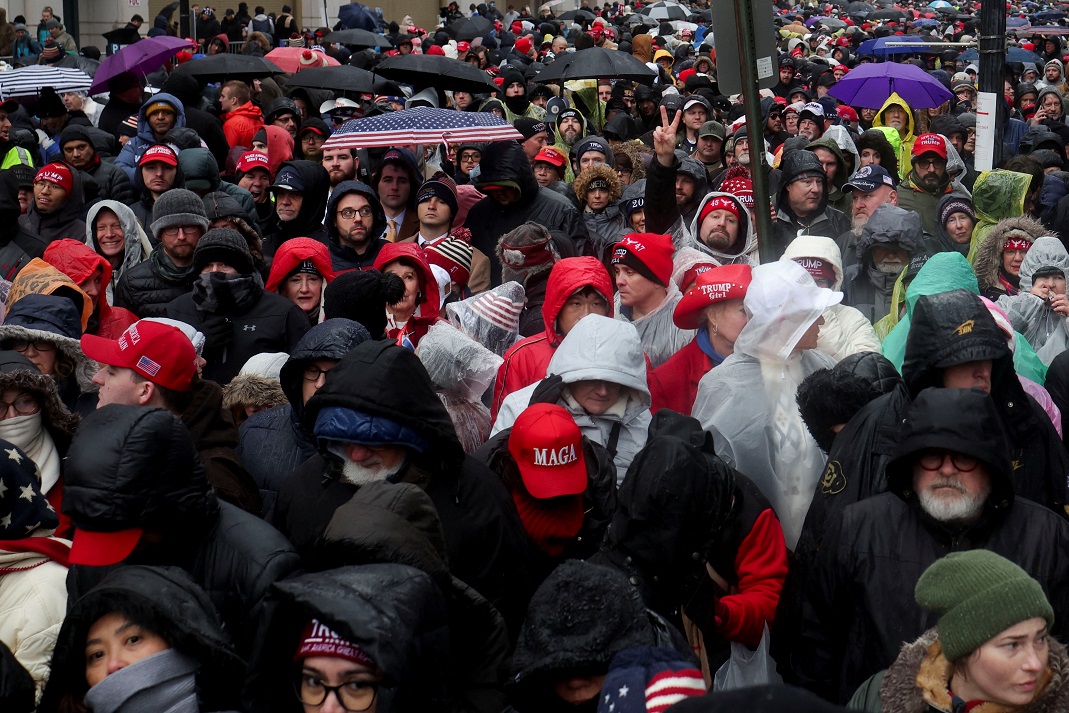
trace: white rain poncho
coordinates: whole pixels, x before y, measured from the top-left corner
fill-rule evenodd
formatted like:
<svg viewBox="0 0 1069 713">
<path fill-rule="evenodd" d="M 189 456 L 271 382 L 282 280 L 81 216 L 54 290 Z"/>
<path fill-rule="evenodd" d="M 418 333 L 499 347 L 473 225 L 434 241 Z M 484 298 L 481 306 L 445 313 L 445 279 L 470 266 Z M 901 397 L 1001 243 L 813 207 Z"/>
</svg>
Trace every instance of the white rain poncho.
<svg viewBox="0 0 1069 713">
<path fill-rule="evenodd" d="M 636 320 L 631 320 L 627 313 L 629 309 L 621 307 L 619 292 L 614 299 L 614 308 L 616 319 L 632 324 L 637 331 L 644 351 L 649 358 L 653 368 L 660 366 L 678 351 L 691 342 L 695 335 L 695 330 L 683 330 L 675 325 L 673 317 L 675 307 L 682 298 L 682 294 L 674 282 L 670 282 L 666 296 L 660 305 L 651 312 Z"/>
<path fill-rule="evenodd" d="M 1015 330 L 1023 335 L 1045 365 L 1050 365 L 1054 358 L 1069 346 L 1069 324 L 1066 317 L 1054 311 L 1044 297 L 1032 294 L 1033 277 L 1037 271 L 1043 268 L 1058 268 L 1069 281 L 1069 254 L 1057 238 L 1046 236 L 1037 239 L 1026 254 L 1020 268 L 1020 291 L 1018 295 L 1000 297 L 997 303 L 1007 314 Z"/>
<path fill-rule="evenodd" d="M 464 300 L 446 305 L 446 313 L 449 322 L 498 356 L 502 356 L 519 338 L 519 326 L 520 316 L 525 304 L 525 290 L 518 282 L 507 282 L 497 287 Z"/>
<path fill-rule="evenodd" d="M 495 377 L 502 359 L 459 330 L 449 325 L 440 323 L 431 326 L 420 341 L 416 352 L 427 371 L 435 389 L 451 417 L 464 451 L 471 454 L 488 439 L 491 423 L 489 410 L 480 399 Z"/>
<path fill-rule="evenodd" d="M 842 294 L 817 287 L 806 270 L 793 261 L 779 261 L 754 268 L 752 281 L 743 302 L 751 318 L 735 342 L 734 353 L 701 379 L 692 413 L 713 436 L 717 455 L 753 480 L 768 498 L 781 521 L 788 547 L 794 549 L 824 464 L 824 457 L 802 420 L 796 402 L 796 390 L 806 376 L 819 368 L 831 368 L 835 363 L 831 357 L 815 349 L 795 352 L 795 346 L 824 310 L 841 300 Z"/>
</svg>

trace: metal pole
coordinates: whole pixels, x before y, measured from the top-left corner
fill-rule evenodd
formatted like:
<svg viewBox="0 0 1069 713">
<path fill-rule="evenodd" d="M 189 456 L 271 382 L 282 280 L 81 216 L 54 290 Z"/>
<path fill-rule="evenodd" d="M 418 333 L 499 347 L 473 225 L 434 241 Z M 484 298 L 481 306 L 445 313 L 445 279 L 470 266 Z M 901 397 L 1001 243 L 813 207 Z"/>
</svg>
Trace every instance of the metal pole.
<svg viewBox="0 0 1069 713">
<path fill-rule="evenodd" d="M 993 93 L 1000 98 L 997 104 L 995 120 L 995 139 L 993 149 L 993 165 L 997 166 L 1002 160 L 1003 145 L 1002 140 L 1005 131 L 1006 111 L 1003 96 L 1003 67 L 1005 62 L 1006 42 L 1006 15 L 1004 3 L 1000 0 L 981 0 L 980 19 L 980 32 L 978 37 L 979 69 L 979 91 Z"/>
<path fill-rule="evenodd" d="M 190 5 L 189 0 L 180 0 L 179 5 L 179 36 L 183 38 L 189 38 L 193 37 L 191 30 Z"/>
<path fill-rule="evenodd" d="M 753 38 L 756 31 L 769 32 L 770 28 L 754 28 L 751 0 L 740 0 L 736 5 L 736 28 L 742 63 L 741 71 L 742 91 L 746 111 L 751 163 L 751 175 L 753 186 L 756 226 L 759 239 L 761 261 L 771 261 L 775 254 L 769 192 L 769 167 L 765 159 L 764 130 L 761 119 L 756 46 Z"/>
</svg>

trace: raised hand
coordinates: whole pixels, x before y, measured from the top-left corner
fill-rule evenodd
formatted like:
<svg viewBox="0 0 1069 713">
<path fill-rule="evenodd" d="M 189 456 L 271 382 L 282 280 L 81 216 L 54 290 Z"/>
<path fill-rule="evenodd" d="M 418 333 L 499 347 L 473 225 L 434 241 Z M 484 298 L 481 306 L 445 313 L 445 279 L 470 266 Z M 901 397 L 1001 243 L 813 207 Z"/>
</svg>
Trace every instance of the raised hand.
<svg viewBox="0 0 1069 713">
<path fill-rule="evenodd" d="M 672 165 L 675 159 L 674 155 L 678 130 L 683 112 L 677 111 L 672 121 L 669 123 L 666 106 L 660 106 L 661 126 L 654 129 L 653 137 L 654 149 L 659 163 L 663 166 L 667 167 Z"/>
</svg>

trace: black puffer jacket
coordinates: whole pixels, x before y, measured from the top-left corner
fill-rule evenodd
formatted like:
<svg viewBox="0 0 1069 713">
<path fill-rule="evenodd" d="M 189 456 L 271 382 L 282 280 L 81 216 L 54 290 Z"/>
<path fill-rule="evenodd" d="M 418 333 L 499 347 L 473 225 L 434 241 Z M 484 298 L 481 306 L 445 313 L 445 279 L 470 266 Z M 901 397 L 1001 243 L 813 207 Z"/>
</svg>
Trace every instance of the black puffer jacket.
<svg viewBox="0 0 1069 713">
<path fill-rule="evenodd" d="M 328 245 L 326 229 L 323 223 L 330 183 L 329 175 L 320 163 L 303 160 L 283 162 L 278 171 L 289 165 L 299 172 L 304 186 L 302 205 L 296 218 L 290 221 L 279 221 L 276 214 L 272 215 L 270 228 L 266 231 L 263 249 L 265 257 L 271 258 L 282 243 L 296 237 L 308 237 Z"/>
<path fill-rule="evenodd" d="M 384 341 L 367 341 L 354 348 L 329 374 L 324 385 L 306 405 L 302 423 L 311 432 L 321 408 L 339 407 L 389 419 L 414 430 L 430 443 L 425 454 L 411 456 L 403 470 L 393 479 L 418 484 L 431 497 L 442 521 L 452 574 L 468 583 L 498 607 L 510 625 L 518 625 L 530 591 L 527 540 L 510 495 L 494 474 L 463 452 L 450 417 L 436 395 L 426 370 L 411 351 Z M 340 477 L 341 464 L 336 457 L 319 455 L 304 463 L 285 483 L 279 493 L 274 523 L 303 551 L 322 534 L 337 508 L 352 498 L 357 488 Z"/>
<path fill-rule="evenodd" d="M 12 170 L 0 171 L 0 278 L 11 281 L 23 266 L 34 257 L 41 257 L 45 248 L 35 237 L 27 233 L 19 221 L 21 209 L 18 199 L 18 180 Z"/>
<path fill-rule="evenodd" d="M 1069 626 L 1064 616 L 1069 610 L 1069 560 L 1063 555 L 1069 543 L 1069 524 L 1049 510 L 1014 494 L 1014 481 L 996 405 L 978 390 L 931 389 L 917 397 L 902 434 L 902 454 L 915 453 L 922 438 L 927 442 L 962 443 L 985 462 L 990 461 L 991 491 L 980 520 L 972 526 L 954 527 L 937 522 L 923 511 L 912 488 L 911 457 L 893 461 L 888 468 L 888 492 L 849 506 L 825 535 L 815 567 L 806 588 L 802 613 L 802 634 L 793 662 L 800 683 L 830 700 L 846 702 L 865 679 L 893 663 L 903 643 L 914 639 L 936 623 L 936 614 L 922 610 L 912 594 L 918 578 L 935 560 L 951 552 L 985 548 L 1012 560 L 1040 583 L 1057 614 L 1052 634 L 1061 640 Z"/>
<path fill-rule="evenodd" d="M 180 296 L 188 294 L 196 277 L 192 266 L 185 268 L 175 268 L 166 256 L 162 246 L 156 246 L 147 260 L 126 271 L 121 277 L 114 291 L 115 306 L 122 307 L 131 311 L 141 318 L 165 316 L 166 306 Z"/>
<path fill-rule="evenodd" d="M 345 565 L 391 563 L 411 565 L 429 574 L 447 598 L 452 655 L 447 680 L 451 709 L 482 713 L 499 713 L 505 704 L 504 687 L 511 646 L 505 621 L 489 602 L 468 585 L 450 574 L 441 523 L 432 501 L 419 487 L 411 484 L 378 482 L 362 487 L 348 503 L 338 508 L 321 541 L 305 561 L 310 570 L 329 569 Z"/>
<path fill-rule="evenodd" d="M 337 273 L 343 271 L 357 269 L 362 270 L 372 268 L 379 251 L 387 242 L 381 237 L 386 229 L 386 217 L 375 191 L 365 183 L 356 180 L 340 182 L 334 189 L 327 204 L 326 215 L 324 222 L 327 235 L 327 243 L 331 257 L 333 270 Z M 371 241 L 366 251 L 362 255 L 358 254 L 351 248 L 340 243 L 335 222 L 335 211 L 341 199 L 352 193 L 357 193 L 366 198 L 374 214 L 374 221 L 370 231 Z"/>
<path fill-rule="evenodd" d="M 280 382 L 290 404 L 258 412 L 245 421 L 240 428 L 240 441 L 237 452 L 259 488 L 263 504 L 262 516 L 269 522 L 273 520 L 277 495 L 285 480 L 304 462 L 318 453 L 317 448 L 302 425 L 303 405 L 302 387 L 304 368 L 317 359 L 340 360 L 357 345 L 371 338 L 366 329 L 357 322 L 342 318 L 333 318 L 313 327 L 300 339 L 280 373 Z"/>
<path fill-rule="evenodd" d="M 521 146 L 514 142 L 496 142 L 489 145 L 483 153 L 481 164 L 484 168 L 476 187 L 491 185 L 507 185 L 519 189 L 520 199 L 515 203 L 503 207 L 489 196 L 480 200 L 470 209 L 465 224 L 472 230 L 472 245 L 490 258 L 491 272 L 491 284 L 495 286 L 501 283 L 501 266 L 497 258 L 496 246 L 500 237 L 529 220 L 541 224 L 553 234 L 556 240 L 581 244 L 587 239 L 587 232 L 579 212 L 567 199 L 553 191 L 539 187 Z"/>
<path fill-rule="evenodd" d="M 200 665 L 197 681 L 199 703 L 203 712 L 235 709 L 241 700 L 235 681 L 243 677 L 245 666 L 234 650 L 229 636 L 223 627 L 210 600 L 185 571 L 174 567 L 129 566 L 118 568 L 71 606 L 59 633 L 53 656 L 51 673 L 39 711 L 54 711 L 65 701 L 81 703 L 87 690 L 85 646 L 89 631 L 96 620 L 109 613 L 118 612 L 163 638 L 171 647 L 196 660 Z"/>
<path fill-rule="evenodd" d="M 245 710 L 254 713 L 299 713 L 304 709 L 293 693 L 293 681 L 297 669 L 293 659 L 308 621 L 316 619 L 365 652 L 386 675 L 376 695 L 376 710 L 385 713 L 407 713 L 448 710 L 445 675 L 449 668 L 450 649 L 447 601 L 429 574 L 409 565 L 391 563 L 348 566 L 296 577 L 276 584 L 271 592 L 265 617 L 246 681 Z"/>
<path fill-rule="evenodd" d="M 262 520 L 226 503 L 220 503 L 213 492 L 189 432 L 177 417 L 164 409 L 111 405 L 98 409 L 84 421 L 68 452 L 63 509 L 77 528 L 100 532 L 140 526 L 161 536 L 162 542 L 142 548 L 125 560 L 124 564 L 171 565 L 183 567 L 206 592 L 235 640 L 239 653 L 249 653 L 261 601 L 271 584 L 296 570 L 300 562 L 289 541 Z M 101 580 L 111 568 L 76 565 L 70 568 L 67 584 L 71 604 Z"/>
</svg>

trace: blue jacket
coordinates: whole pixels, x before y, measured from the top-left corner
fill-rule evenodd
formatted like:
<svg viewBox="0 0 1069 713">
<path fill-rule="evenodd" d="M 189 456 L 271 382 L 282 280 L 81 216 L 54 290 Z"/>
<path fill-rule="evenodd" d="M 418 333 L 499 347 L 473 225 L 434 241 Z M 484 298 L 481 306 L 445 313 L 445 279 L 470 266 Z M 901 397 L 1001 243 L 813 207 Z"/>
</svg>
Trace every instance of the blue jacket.
<svg viewBox="0 0 1069 713">
<path fill-rule="evenodd" d="M 115 160 L 115 164 L 124 170 L 133 182 L 138 161 L 145 150 L 158 142 L 155 138 L 145 114 L 146 108 L 159 101 L 165 101 L 175 106 L 177 113 L 175 128 L 182 128 L 186 127 L 184 104 L 173 95 L 161 92 L 153 96 L 142 105 L 138 113 L 138 134 L 129 140 Z"/>
</svg>

